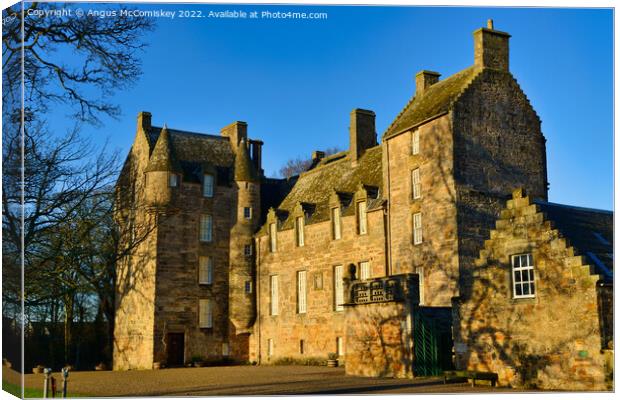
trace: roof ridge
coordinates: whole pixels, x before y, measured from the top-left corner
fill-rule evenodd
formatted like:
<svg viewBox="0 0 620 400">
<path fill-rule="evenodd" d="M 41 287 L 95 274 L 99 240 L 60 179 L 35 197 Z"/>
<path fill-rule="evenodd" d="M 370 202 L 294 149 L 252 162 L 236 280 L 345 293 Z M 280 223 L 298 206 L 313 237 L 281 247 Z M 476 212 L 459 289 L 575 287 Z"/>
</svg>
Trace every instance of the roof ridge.
<svg viewBox="0 0 620 400">
<path fill-rule="evenodd" d="M 229 137 L 213 134 L 188 131 L 172 128 L 167 127 L 167 129 L 170 133 L 195 136 L 207 138 L 211 138 L 223 140 L 229 140 Z M 159 129 L 160 131 L 164 128 L 162 127 L 153 126 L 150 128 L 155 129 Z"/>
<path fill-rule="evenodd" d="M 609 214 L 614 214 L 613 210 L 607 210 L 592 208 L 576 206 L 568 205 L 559 203 L 555 203 L 542 200 L 538 199 L 534 199 L 532 203 L 543 205 L 555 206 L 558 207 L 578 210 L 582 211 L 602 213 Z"/>
</svg>

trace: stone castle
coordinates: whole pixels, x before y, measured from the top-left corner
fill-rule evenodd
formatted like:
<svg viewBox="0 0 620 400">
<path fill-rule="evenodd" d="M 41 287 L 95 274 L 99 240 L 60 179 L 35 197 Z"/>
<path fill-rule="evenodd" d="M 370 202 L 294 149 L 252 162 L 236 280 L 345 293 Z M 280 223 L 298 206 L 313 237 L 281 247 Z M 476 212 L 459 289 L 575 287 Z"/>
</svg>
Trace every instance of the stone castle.
<svg viewBox="0 0 620 400">
<path fill-rule="evenodd" d="M 150 112 L 139 113 L 136 136 L 117 185 L 118 215 L 127 254 L 117 267 L 114 369 L 145 369 L 186 364 L 193 360 L 272 363 L 282 359 L 339 359 L 351 375 L 408 377 L 435 374 L 445 368 L 496 372 L 500 384 L 521 387 L 608 389 L 612 340 L 613 213 L 548 203 L 545 141 L 538 116 L 509 69 L 509 34 L 494 29 L 490 20 L 488 27 L 474 31 L 474 65 L 440 81 L 440 73 L 423 70 L 415 76 L 415 93 L 383 134 L 379 145 L 372 110 L 354 109 L 350 115 L 350 149 L 330 156 L 314 151 L 309 169 L 289 179 L 266 178 L 262 168 L 262 141 L 249 138 L 247 123 L 236 122 L 211 135 L 153 126 Z"/>
</svg>

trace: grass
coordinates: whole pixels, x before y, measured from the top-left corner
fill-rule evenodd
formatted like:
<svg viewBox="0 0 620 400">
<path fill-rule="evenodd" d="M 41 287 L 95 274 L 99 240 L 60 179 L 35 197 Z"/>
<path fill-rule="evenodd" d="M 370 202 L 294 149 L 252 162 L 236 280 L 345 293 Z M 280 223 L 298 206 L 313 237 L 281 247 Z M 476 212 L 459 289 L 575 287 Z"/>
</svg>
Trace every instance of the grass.
<svg viewBox="0 0 620 400">
<path fill-rule="evenodd" d="M 4 381 L 2 383 L 2 389 L 7 392 L 21 399 L 21 386 Z M 42 389 L 27 388 L 27 386 L 24 391 L 24 398 L 43 398 L 43 393 Z M 80 395 L 73 393 L 69 392 L 66 397 L 89 397 L 91 396 Z M 61 397 L 62 392 L 56 394 L 56 397 Z M 47 396 L 51 397 L 51 391 Z"/>
</svg>

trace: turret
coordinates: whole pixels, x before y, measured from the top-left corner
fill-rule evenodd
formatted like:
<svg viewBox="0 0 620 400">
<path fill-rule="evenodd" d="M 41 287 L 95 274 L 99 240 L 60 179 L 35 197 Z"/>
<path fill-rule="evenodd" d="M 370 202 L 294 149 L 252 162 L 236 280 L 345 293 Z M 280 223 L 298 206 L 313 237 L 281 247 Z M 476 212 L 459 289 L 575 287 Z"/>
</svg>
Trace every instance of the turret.
<svg viewBox="0 0 620 400">
<path fill-rule="evenodd" d="M 151 206 L 166 206 L 171 202 L 174 190 L 178 188 L 181 182 L 182 171 L 179 164 L 176 159 L 171 145 L 170 136 L 165 124 L 161 131 L 148 162 L 145 172 L 146 176 L 146 201 Z"/>
<path fill-rule="evenodd" d="M 253 235 L 258 227 L 260 212 L 260 185 L 258 173 L 248 153 L 248 145 L 244 137 L 237 146 L 235 160 L 235 171 L 234 175 L 237 192 L 237 200 L 236 211 L 231 232 L 230 251 L 229 286 L 229 316 L 236 329 L 236 334 L 248 333 L 253 324 L 256 315 L 255 306 L 255 284 L 254 267 L 255 247 L 253 241 Z"/>
</svg>

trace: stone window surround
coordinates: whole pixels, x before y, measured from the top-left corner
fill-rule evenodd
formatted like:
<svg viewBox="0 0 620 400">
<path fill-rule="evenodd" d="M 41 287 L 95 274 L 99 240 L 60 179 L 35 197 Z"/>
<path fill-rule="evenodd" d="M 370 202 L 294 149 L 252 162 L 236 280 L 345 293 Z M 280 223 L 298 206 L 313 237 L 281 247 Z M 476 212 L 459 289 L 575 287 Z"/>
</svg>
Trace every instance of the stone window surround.
<svg viewBox="0 0 620 400">
<path fill-rule="evenodd" d="M 178 188 L 180 185 L 180 181 L 179 174 L 173 173 L 169 173 L 168 178 L 168 186 L 172 188 Z"/>
<path fill-rule="evenodd" d="M 198 313 L 198 325 L 200 329 L 213 329 L 213 302 L 211 298 L 199 298 Z M 203 312 L 203 307 L 207 307 L 205 308 Z"/>
<path fill-rule="evenodd" d="M 249 220 L 253 219 L 252 218 L 252 207 L 244 207 L 243 210 L 243 215 L 244 219 Z"/>
<path fill-rule="evenodd" d="M 417 129 L 411 132 L 411 155 L 418 155 L 420 152 L 420 147 L 419 149 L 420 141 L 420 134 L 419 129 Z"/>
<path fill-rule="evenodd" d="M 247 257 L 251 257 L 252 255 L 252 246 L 251 244 L 248 244 L 244 245 L 244 256 Z"/>
<path fill-rule="evenodd" d="M 297 216 L 295 219 L 295 234 L 296 246 L 299 247 L 303 247 L 305 244 L 305 217 L 303 216 Z"/>
<path fill-rule="evenodd" d="M 270 252 L 273 253 L 277 252 L 277 225 L 274 221 L 269 224 L 269 240 Z"/>
<path fill-rule="evenodd" d="M 412 216 L 412 241 L 414 245 L 419 245 L 423 243 L 423 234 L 422 217 L 422 213 L 420 212 L 415 212 Z M 418 226 L 416 226 L 416 218 L 419 222 Z"/>
<path fill-rule="evenodd" d="M 307 313 L 307 269 L 296 270 L 297 302 L 297 308 L 296 306 L 297 315 L 303 315 Z"/>
<path fill-rule="evenodd" d="M 342 215 L 340 207 L 332 207 L 330 214 L 331 226 L 332 240 L 338 240 L 342 239 Z"/>
<path fill-rule="evenodd" d="M 279 315 L 279 279 L 277 274 L 275 275 L 270 275 L 270 304 L 269 302 L 270 314 L 271 316 L 275 316 Z"/>
<path fill-rule="evenodd" d="M 334 312 L 344 312 L 344 307 L 342 303 L 344 303 L 344 285 L 343 280 L 344 266 L 342 264 L 333 266 L 334 288 Z"/>
<path fill-rule="evenodd" d="M 411 170 L 411 197 L 413 200 L 417 200 L 421 198 L 421 188 L 420 169 L 421 168 L 417 167 Z"/>
<path fill-rule="evenodd" d="M 198 269 L 199 267 L 198 282 L 201 285 L 213 285 L 213 275 L 214 271 L 213 264 L 213 258 L 210 256 L 199 256 Z M 205 276 L 205 280 L 201 279 L 202 267 L 206 267 Z M 207 264 L 205 266 L 202 264 L 202 260 L 205 260 Z"/>
</svg>

